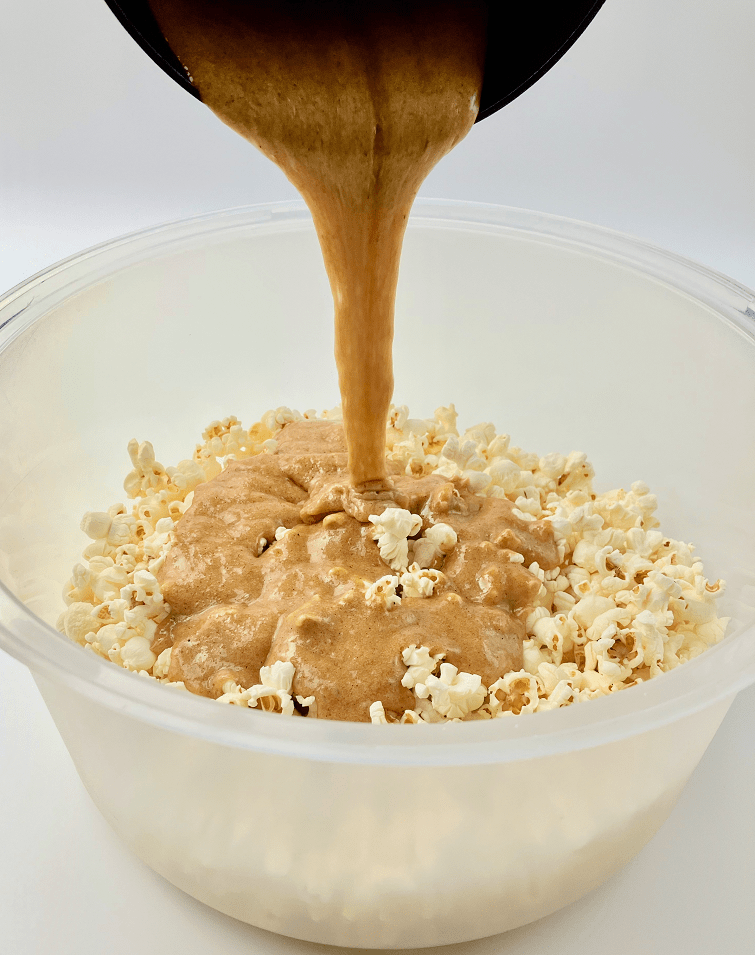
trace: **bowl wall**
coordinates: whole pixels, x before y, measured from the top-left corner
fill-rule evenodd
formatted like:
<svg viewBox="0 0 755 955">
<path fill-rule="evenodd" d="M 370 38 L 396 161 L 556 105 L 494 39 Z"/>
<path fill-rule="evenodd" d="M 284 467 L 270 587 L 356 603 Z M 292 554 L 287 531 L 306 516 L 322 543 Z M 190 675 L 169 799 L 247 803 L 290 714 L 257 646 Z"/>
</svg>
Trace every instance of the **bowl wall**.
<svg viewBox="0 0 755 955">
<path fill-rule="evenodd" d="M 362 948 L 412 948 L 461 942 L 506 931 L 546 915 L 586 894 L 633 857 L 664 821 L 730 705 L 728 700 L 655 730 L 593 748 L 534 759 L 457 766 L 370 765 L 276 756 L 217 744 L 159 729 L 94 702 L 60 684 L 37 678 L 38 685 L 92 799 L 121 838 L 143 861 L 188 894 L 235 918 L 283 935 L 325 944 Z"/>
</svg>

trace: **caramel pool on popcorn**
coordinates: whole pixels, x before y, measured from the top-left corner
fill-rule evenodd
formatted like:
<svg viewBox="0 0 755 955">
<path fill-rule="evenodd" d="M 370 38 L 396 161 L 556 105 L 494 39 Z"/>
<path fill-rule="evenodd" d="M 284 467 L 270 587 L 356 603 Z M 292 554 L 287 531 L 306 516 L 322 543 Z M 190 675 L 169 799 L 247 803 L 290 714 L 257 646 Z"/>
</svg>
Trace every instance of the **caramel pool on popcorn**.
<svg viewBox="0 0 755 955">
<path fill-rule="evenodd" d="M 522 520 L 509 500 L 474 495 L 463 484 L 437 475 L 415 478 L 399 473 L 392 475 L 394 502 L 422 516 L 424 527 L 442 523 L 455 529 L 458 541 L 449 555 L 436 561 L 444 570 L 432 597 L 405 597 L 389 611 L 366 600 L 364 586 L 391 572 L 379 554 L 365 510 L 353 516 L 342 511 L 342 498 L 332 492 L 346 480 L 347 455 L 342 426 L 320 420 L 286 424 L 278 439 L 277 450 L 230 463 L 219 476 L 197 488 L 192 505 L 175 527 L 175 539 L 159 576 L 162 594 L 173 610 L 152 644 L 156 654 L 171 646 L 169 680 L 183 682 L 192 692 L 219 697 L 227 680 L 246 687 L 258 683 L 262 665 L 289 660 L 296 667 L 292 693 L 304 697 L 315 695 L 318 717 L 369 721 L 369 705 L 378 699 L 395 719 L 416 705 L 413 693 L 400 682 L 406 671 L 400 653 L 410 645 L 425 646 L 461 670 L 480 675 L 486 687 L 508 671 L 521 669 L 525 621 L 540 590 L 540 579 L 515 559 L 515 553 L 547 570 L 559 564 L 549 522 Z M 393 500 L 369 503 L 381 511 Z"/>
</svg>

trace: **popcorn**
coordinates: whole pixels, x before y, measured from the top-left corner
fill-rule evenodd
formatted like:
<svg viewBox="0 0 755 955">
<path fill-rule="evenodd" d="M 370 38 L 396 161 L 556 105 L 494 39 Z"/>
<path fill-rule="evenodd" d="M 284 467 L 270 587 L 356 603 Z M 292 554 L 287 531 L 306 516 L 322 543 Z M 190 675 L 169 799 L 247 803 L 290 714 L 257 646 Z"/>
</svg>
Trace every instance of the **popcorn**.
<svg viewBox="0 0 755 955">
<path fill-rule="evenodd" d="M 614 601 L 608 597 L 590 593 L 578 601 L 573 611 L 573 617 L 581 628 L 587 630 L 602 613 L 615 609 L 616 605 Z"/>
<path fill-rule="evenodd" d="M 97 575 L 92 584 L 92 590 L 94 597 L 100 601 L 111 599 L 117 596 L 128 580 L 128 574 L 125 568 L 115 565 L 102 569 Z"/>
<path fill-rule="evenodd" d="M 303 416 L 297 411 L 282 406 L 274 410 L 269 411 L 264 414 L 261 419 L 261 423 L 273 433 L 281 429 L 287 423 L 303 420 Z"/>
<path fill-rule="evenodd" d="M 168 647 L 158 655 L 152 669 L 152 673 L 155 678 L 162 679 L 166 679 L 169 671 L 172 648 Z"/>
<path fill-rule="evenodd" d="M 100 628 L 101 622 L 95 614 L 92 604 L 84 602 L 72 602 L 58 620 L 58 629 L 71 639 L 83 645 L 88 634 L 95 632 Z"/>
<path fill-rule="evenodd" d="M 96 541 L 107 538 L 113 521 L 107 513 L 99 512 L 87 512 L 82 519 L 80 526 L 82 531 L 89 537 Z"/>
<path fill-rule="evenodd" d="M 132 538 L 132 531 L 137 523 L 131 518 L 116 518 L 111 521 L 110 528 L 107 537 L 107 543 L 116 548 L 130 543 Z"/>
<path fill-rule="evenodd" d="M 293 713 L 293 701 L 290 692 L 295 671 L 294 665 L 289 662 L 277 661 L 270 666 L 263 666 L 260 670 L 260 684 L 250 688 L 248 706 L 253 707 L 258 706 L 262 709 L 270 710 L 274 709 L 289 715 Z"/>
<path fill-rule="evenodd" d="M 365 591 L 365 599 L 370 606 L 387 610 L 400 604 L 401 599 L 396 593 L 396 589 L 399 584 L 399 578 L 395 576 L 386 575 L 367 587 Z"/>
<path fill-rule="evenodd" d="M 541 712 L 567 705 L 575 698 L 575 692 L 574 688 L 568 680 L 561 680 L 551 691 L 545 700 L 540 700 L 537 707 L 537 711 Z"/>
<path fill-rule="evenodd" d="M 110 545 L 106 539 L 99 539 L 94 541 L 83 550 L 82 555 L 87 562 L 93 558 L 106 556 L 112 558 L 116 550 Z"/>
<path fill-rule="evenodd" d="M 488 695 L 480 676 L 458 671 L 456 667 L 449 663 L 441 663 L 439 678 L 429 674 L 425 682 L 416 684 L 414 690 L 418 698 L 423 699 L 429 698 L 433 708 L 441 716 L 452 719 L 462 719 L 481 706 Z"/>
<path fill-rule="evenodd" d="M 491 713 L 498 716 L 508 713 L 518 714 L 533 712 L 538 708 L 538 684 L 536 679 L 524 669 L 506 674 L 493 683 L 489 688 Z"/>
<path fill-rule="evenodd" d="M 486 470 L 494 485 L 501 488 L 505 494 L 513 492 L 519 485 L 521 474 L 521 470 L 515 462 L 506 458 L 502 458 L 494 461 Z"/>
<path fill-rule="evenodd" d="M 151 610 L 162 616 L 165 610 L 165 606 L 157 579 L 149 570 L 138 570 L 132 574 L 132 583 L 123 586 L 119 592 L 122 599 L 129 601 L 132 597 L 147 608 L 146 615 Z M 143 612 L 135 608 L 138 614 Z"/>
<path fill-rule="evenodd" d="M 95 647 L 100 649 L 103 654 L 108 654 L 117 644 L 119 649 L 122 645 L 128 628 L 126 622 L 120 622 L 113 624 L 107 624 L 103 626 L 95 633 L 87 635 L 87 642 L 92 643 Z"/>
<path fill-rule="evenodd" d="M 169 478 L 163 466 L 155 460 L 154 449 L 151 443 L 147 441 L 140 443 L 133 439 L 128 443 L 128 452 L 134 467 L 124 481 L 124 488 L 130 498 L 134 498 L 145 495 L 148 491 L 167 486 Z"/>
<path fill-rule="evenodd" d="M 490 476 L 484 473 L 477 472 L 470 470 L 465 470 L 462 475 L 466 480 L 469 487 L 474 493 L 481 493 L 491 484 L 491 480 Z"/>
<path fill-rule="evenodd" d="M 407 571 L 403 573 L 399 579 L 402 590 L 402 597 L 428 597 L 432 595 L 436 584 L 444 580 L 444 575 L 439 571 L 420 568 L 416 563 L 410 566 Z"/>
<path fill-rule="evenodd" d="M 531 628 L 528 621 L 527 631 L 534 637 L 533 645 L 549 649 L 553 663 L 560 666 L 564 653 L 572 649 L 574 645 L 574 638 L 577 634 L 578 628 L 575 621 L 562 613 L 557 613 L 552 616 L 547 616 L 547 610 L 545 615 L 534 621 Z"/>
<path fill-rule="evenodd" d="M 192 462 L 197 476 L 197 484 L 210 480 L 215 476 L 221 472 L 222 468 L 221 464 L 208 448 L 201 446 L 196 447 Z M 178 491 L 184 491 L 181 486 L 177 485 Z"/>
<path fill-rule="evenodd" d="M 546 662 L 551 658 L 551 654 L 546 654 L 544 647 L 538 647 L 535 640 L 530 640 L 523 641 L 523 656 L 524 664 L 523 669 L 527 672 L 533 675 L 537 674 L 540 664 Z"/>
<path fill-rule="evenodd" d="M 301 695 L 296 695 L 295 699 L 297 704 L 302 708 L 308 709 L 307 715 L 316 716 L 316 699 L 314 695 L 312 695 L 305 697 Z"/>
<path fill-rule="evenodd" d="M 371 724 L 387 724 L 388 722 L 382 702 L 376 701 L 370 705 L 369 712 Z"/>
<path fill-rule="evenodd" d="M 214 421 L 206 428 L 202 435 L 205 443 L 203 448 L 214 457 L 230 457 L 238 459 L 256 452 L 255 443 L 250 433 L 246 431 L 235 416 L 230 416 L 220 421 Z"/>
<path fill-rule="evenodd" d="M 407 538 L 415 535 L 420 529 L 422 525 L 421 517 L 401 508 L 392 507 L 387 509 L 380 515 L 369 515 L 369 520 L 374 526 L 373 538 L 377 541 L 382 559 L 386 561 L 393 570 L 405 570 L 408 562 L 408 543 Z"/>
<path fill-rule="evenodd" d="M 428 678 L 437 668 L 439 661 L 443 659 L 443 654 L 433 656 L 427 647 L 418 647 L 413 644 L 402 651 L 402 662 L 409 668 L 402 678 L 401 682 L 404 687 L 412 689 L 418 684 L 425 684 Z"/>
<path fill-rule="evenodd" d="M 368 585 L 365 590 L 365 599 L 370 606 L 387 611 L 400 604 L 403 597 L 428 597 L 432 595 L 436 584 L 444 579 L 443 574 L 438 571 L 421 569 L 417 564 L 412 564 L 401 576 L 387 575 Z M 401 596 L 396 592 L 400 586 L 402 591 Z"/>
<path fill-rule="evenodd" d="M 435 562 L 448 555 L 457 544 L 457 534 L 449 524 L 439 523 L 428 528 L 420 539 L 411 543 L 410 547 L 413 561 L 422 568 L 431 568 Z"/>
<path fill-rule="evenodd" d="M 128 639 L 120 650 L 120 656 L 122 664 L 129 669 L 134 670 L 151 670 L 158 657 L 151 649 L 149 640 L 141 636 L 133 636 Z"/>
<path fill-rule="evenodd" d="M 270 666 L 263 666 L 260 671 L 260 683 L 248 689 L 244 690 L 231 680 L 222 685 L 223 694 L 218 698 L 218 702 L 240 705 L 292 715 L 294 711 L 293 699 L 290 693 L 295 672 L 294 665 L 290 662 L 277 661 Z M 315 698 L 307 698 L 313 703 Z"/>
<path fill-rule="evenodd" d="M 399 721 L 402 724 L 410 723 L 415 724 L 426 722 L 419 714 L 413 710 L 406 710 L 402 715 Z"/>
<path fill-rule="evenodd" d="M 414 692 L 416 706 L 399 717 L 402 724 L 497 718 L 553 709 L 618 691 L 683 664 L 723 638 L 728 618 L 718 616 L 716 602 L 725 589 L 722 581 L 708 581 L 692 545 L 665 537 L 657 528 L 656 498 L 642 481 L 597 495 L 592 489 L 593 470 L 584 453 L 536 455 L 514 446 L 489 423 L 476 424 L 459 435 L 456 410 L 452 405 L 436 409 L 432 419 L 412 419 L 406 406 L 391 407 L 386 434 L 386 457 L 410 475 L 436 474 L 462 479 L 479 495 L 506 498 L 522 521 L 550 520 L 560 564 L 549 572 L 532 562 L 527 569 L 542 582 L 536 607 L 527 615 L 522 670 L 503 675 L 487 689 L 478 675 L 460 672 L 424 645 L 404 648 L 402 685 Z M 191 458 L 164 469 L 149 442 L 128 442 L 132 469 L 123 485 L 131 502 L 84 514 L 80 527 L 89 540 L 63 591 L 67 606 L 56 624 L 70 639 L 124 667 L 181 688 L 183 683 L 168 681 L 171 647 L 157 655 L 150 649 L 160 623 L 170 612 L 156 579 L 172 545 L 175 521 L 192 505 L 195 487 L 219 474 L 227 460 L 277 451 L 277 434 L 286 423 L 318 417 L 283 407 L 268 412 L 247 431 L 234 415 L 209 424 Z M 369 517 L 381 556 L 394 572 L 364 586 L 364 600 L 380 611 L 390 611 L 406 599 L 433 599 L 444 580 L 443 562 L 458 544 L 453 527 L 441 523 L 422 529 L 421 517 L 399 507 Z M 245 689 L 228 679 L 219 702 L 292 713 L 293 664 L 278 661 L 260 671 L 260 684 Z M 296 705 L 315 717 L 316 699 L 297 695 Z M 379 700 L 369 707 L 372 722 L 389 721 Z M 340 407 L 320 414 L 322 420 L 341 421 Z M 289 532 L 281 525 L 273 533 L 277 542 Z M 512 551 L 508 559 L 521 564 L 525 558 Z M 273 542 L 261 538 L 260 553 Z"/>
</svg>

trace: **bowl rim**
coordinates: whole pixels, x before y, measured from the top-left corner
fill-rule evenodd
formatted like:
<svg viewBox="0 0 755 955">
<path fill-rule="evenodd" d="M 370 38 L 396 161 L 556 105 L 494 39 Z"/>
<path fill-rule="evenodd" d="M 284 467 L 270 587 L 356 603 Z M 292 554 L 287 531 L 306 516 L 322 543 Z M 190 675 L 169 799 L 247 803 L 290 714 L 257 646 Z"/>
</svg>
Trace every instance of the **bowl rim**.
<svg viewBox="0 0 755 955">
<path fill-rule="evenodd" d="M 263 711 L 244 712 L 186 692 L 172 691 L 87 652 L 38 617 L 0 582 L 0 647 L 28 666 L 46 695 L 59 683 L 87 699 L 159 728 L 216 744 L 310 760 L 391 765 L 458 765 L 511 762 L 598 746 L 651 731 L 720 703 L 727 705 L 736 692 L 755 681 L 755 627 L 752 623 L 695 659 L 643 685 L 578 706 L 499 720 L 428 726 L 410 733 L 401 727 L 314 720 L 286 720 Z M 755 292 L 713 269 L 618 231 L 559 216 L 484 203 L 419 198 L 410 217 L 409 228 L 462 229 L 513 235 L 534 241 L 555 243 L 617 262 L 652 277 L 710 307 L 725 324 L 755 346 Z M 314 229 L 310 214 L 301 200 L 240 207 L 200 215 L 140 230 L 98 244 L 50 266 L 9 291 L 0 301 L 0 350 L 62 302 L 134 263 L 237 233 Z"/>
</svg>

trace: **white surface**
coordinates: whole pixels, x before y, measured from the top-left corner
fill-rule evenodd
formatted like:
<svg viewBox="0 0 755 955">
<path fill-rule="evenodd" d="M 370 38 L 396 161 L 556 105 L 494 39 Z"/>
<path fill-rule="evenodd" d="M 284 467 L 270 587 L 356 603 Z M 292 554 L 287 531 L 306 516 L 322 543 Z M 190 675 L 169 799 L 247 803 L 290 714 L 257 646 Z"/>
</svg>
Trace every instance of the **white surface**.
<svg viewBox="0 0 755 955">
<path fill-rule="evenodd" d="M 589 220 L 642 236 L 755 285 L 755 145 L 754 5 L 750 1 L 609 0 L 570 54 L 528 93 L 477 128 L 431 177 L 422 194 L 520 205 Z M 8 287 L 56 259 L 124 231 L 220 207 L 293 197 L 293 190 L 280 173 L 165 77 L 132 42 L 100 0 L 29 0 L 4 11 L 0 50 L 0 287 Z M 157 952 L 303 952 L 314 947 L 258 932 L 210 911 L 166 884 L 122 849 L 84 792 L 27 671 L 5 656 L 0 659 L 0 950 L 20 955 Z M 651 949 L 664 955 L 751 952 L 755 944 L 755 741 L 755 689 L 739 697 L 671 818 L 651 844 L 619 875 L 577 905 L 525 929 L 463 948 L 474 953 L 620 955 Z"/>
</svg>

